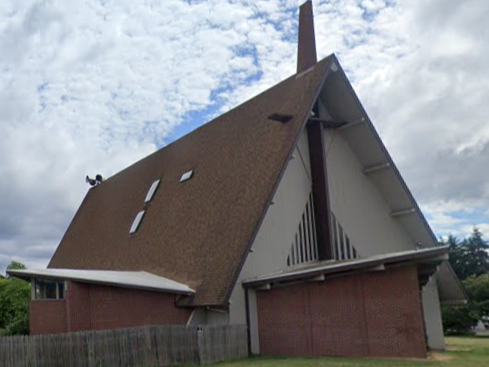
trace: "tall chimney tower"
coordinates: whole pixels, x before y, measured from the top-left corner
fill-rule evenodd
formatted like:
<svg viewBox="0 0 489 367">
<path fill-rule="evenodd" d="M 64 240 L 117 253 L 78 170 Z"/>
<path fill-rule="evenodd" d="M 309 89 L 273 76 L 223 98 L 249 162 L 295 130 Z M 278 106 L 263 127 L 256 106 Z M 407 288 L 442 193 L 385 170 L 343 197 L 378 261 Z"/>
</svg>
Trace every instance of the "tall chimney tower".
<svg viewBox="0 0 489 367">
<path fill-rule="evenodd" d="M 301 73 L 316 64 L 317 60 L 314 26 L 313 16 L 312 1 L 310 0 L 300 6 L 299 20 L 298 43 L 297 69 L 297 73 Z"/>
</svg>

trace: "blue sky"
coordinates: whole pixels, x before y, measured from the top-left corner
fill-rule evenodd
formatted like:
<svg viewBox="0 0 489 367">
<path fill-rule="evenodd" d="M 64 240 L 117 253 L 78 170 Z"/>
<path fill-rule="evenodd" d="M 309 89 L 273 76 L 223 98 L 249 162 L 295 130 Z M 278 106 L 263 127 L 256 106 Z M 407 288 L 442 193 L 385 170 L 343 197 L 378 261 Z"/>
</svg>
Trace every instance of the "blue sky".
<svg viewBox="0 0 489 367">
<path fill-rule="evenodd" d="M 297 11 L 300 1 L 292 0 L 148 1 L 112 0 L 2 0 L 0 4 L 0 240 L 0 269 L 14 259 L 38 268 L 46 265 L 88 189 L 83 178 L 100 173 L 108 177 L 220 114 L 255 95 L 295 72 Z M 454 0 L 318 0 L 314 2 L 317 49 L 320 58 L 335 52 L 387 147 L 437 235 L 455 234 L 464 237 L 475 224 L 489 234 L 489 173 L 483 168 L 487 166 L 489 133 L 486 102 L 489 96 L 487 60 L 488 32 L 484 16 L 489 10 L 489 3 L 472 0 L 461 2 Z"/>
</svg>

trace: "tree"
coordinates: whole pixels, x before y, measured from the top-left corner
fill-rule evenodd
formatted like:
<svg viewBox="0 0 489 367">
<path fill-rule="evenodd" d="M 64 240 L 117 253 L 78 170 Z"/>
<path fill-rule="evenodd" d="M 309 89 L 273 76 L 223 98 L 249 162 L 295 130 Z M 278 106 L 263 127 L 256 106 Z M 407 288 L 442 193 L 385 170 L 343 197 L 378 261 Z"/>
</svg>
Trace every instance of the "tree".
<svg viewBox="0 0 489 367">
<path fill-rule="evenodd" d="M 482 234 L 478 228 L 474 228 L 470 236 L 461 241 L 450 234 L 446 240 L 440 240 L 441 245 L 449 245 L 449 262 L 466 289 L 469 299 L 469 304 L 462 306 L 451 306 L 445 305 L 442 309 L 443 324 L 446 334 L 462 334 L 470 332 L 479 320 L 483 320 L 486 324 L 489 320 L 489 245 L 483 238 Z"/>
<path fill-rule="evenodd" d="M 5 279 L 0 279 L 0 334 L 5 335 L 21 335 L 29 333 L 29 323 L 28 312 L 30 296 L 30 285 L 28 282 L 10 277 Z M 25 269 L 24 265 L 13 260 L 7 269 Z"/>
<path fill-rule="evenodd" d="M 489 274 L 486 273 L 477 277 L 471 277 L 467 279 L 463 282 L 464 287 L 471 301 L 476 302 L 480 302 L 489 301 Z"/>
<path fill-rule="evenodd" d="M 449 262 L 460 280 L 464 280 L 470 277 L 476 277 L 489 272 L 489 245 L 483 238 L 482 234 L 479 229 L 475 227 L 471 235 L 460 242 L 456 237 L 449 235 L 447 240 L 441 240 L 440 244 L 449 246 Z"/>
<path fill-rule="evenodd" d="M 470 306 L 466 305 L 455 306 L 442 306 L 442 312 L 443 328 L 446 335 L 462 335 L 470 333 L 475 326 L 476 326 L 479 319 L 479 316 Z"/>
<path fill-rule="evenodd" d="M 486 324 L 489 322 L 489 274 L 484 274 L 477 277 L 471 277 L 462 282 L 472 303 L 472 308 Z"/>
<path fill-rule="evenodd" d="M 19 270 L 26 269 L 26 266 L 23 264 L 19 262 L 15 261 L 11 261 L 11 263 L 7 266 L 7 270 Z"/>
</svg>

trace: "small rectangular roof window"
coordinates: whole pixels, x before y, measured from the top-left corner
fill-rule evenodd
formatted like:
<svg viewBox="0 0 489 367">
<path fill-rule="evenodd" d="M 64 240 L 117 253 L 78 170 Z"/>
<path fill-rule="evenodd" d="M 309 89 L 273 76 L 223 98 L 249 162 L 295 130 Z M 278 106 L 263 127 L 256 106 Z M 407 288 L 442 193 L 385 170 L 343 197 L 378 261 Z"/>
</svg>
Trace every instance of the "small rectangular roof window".
<svg viewBox="0 0 489 367">
<path fill-rule="evenodd" d="M 190 171 L 189 171 L 185 173 L 181 176 L 180 183 L 184 182 L 190 179 L 191 177 L 192 179 L 193 174 L 193 170 L 192 170 Z"/>
<path fill-rule="evenodd" d="M 286 123 L 292 119 L 293 117 L 293 116 L 289 114 L 278 113 L 274 113 L 270 115 L 269 114 L 268 119 L 278 121 L 282 123 Z"/>
<path fill-rule="evenodd" d="M 144 202 L 147 203 L 151 201 L 159 185 L 161 180 L 159 179 L 155 181 L 154 181 L 149 190 L 147 194 Z"/>
<path fill-rule="evenodd" d="M 144 209 L 143 211 L 140 211 L 136 216 L 131 226 L 130 231 L 129 233 L 132 234 L 136 232 L 145 213 Z"/>
</svg>

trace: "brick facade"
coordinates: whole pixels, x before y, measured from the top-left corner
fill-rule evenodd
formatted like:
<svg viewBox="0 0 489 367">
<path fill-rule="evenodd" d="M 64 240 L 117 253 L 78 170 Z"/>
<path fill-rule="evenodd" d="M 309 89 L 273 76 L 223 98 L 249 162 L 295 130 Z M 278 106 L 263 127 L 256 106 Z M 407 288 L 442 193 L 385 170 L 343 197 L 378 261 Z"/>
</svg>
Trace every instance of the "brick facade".
<svg viewBox="0 0 489 367">
<path fill-rule="evenodd" d="M 174 305 L 175 295 L 166 293 L 129 289 L 100 285 L 80 283 L 70 281 L 65 300 L 44 300 L 30 301 L 30 321 L 31 335 L 80 331 L 85 330 L 97 330 L 163 324 L 185 324 L 193 310 L 186 308 L 179 308 Z"/>
<path fill-rule="evenodd" d="M 50 300 L 41 300 L 37 301 L 31 301 L 29 307 L 29 319 L 31 335 L 40 334 L 54 334 L 67 332 L 67 323 L 66 302 L 64 301 Z"/>
<path fill-rule="evenodd" d="M 303 283 L 270 290 L 257 292 L 260 354 L 282 356 L 334 356 L 357 357 L 409 357 L 426 358 L 427 354 L 420 292 L 416 267 L 409 267 L 354 275 L 317 282 Z"/>
</svg>

